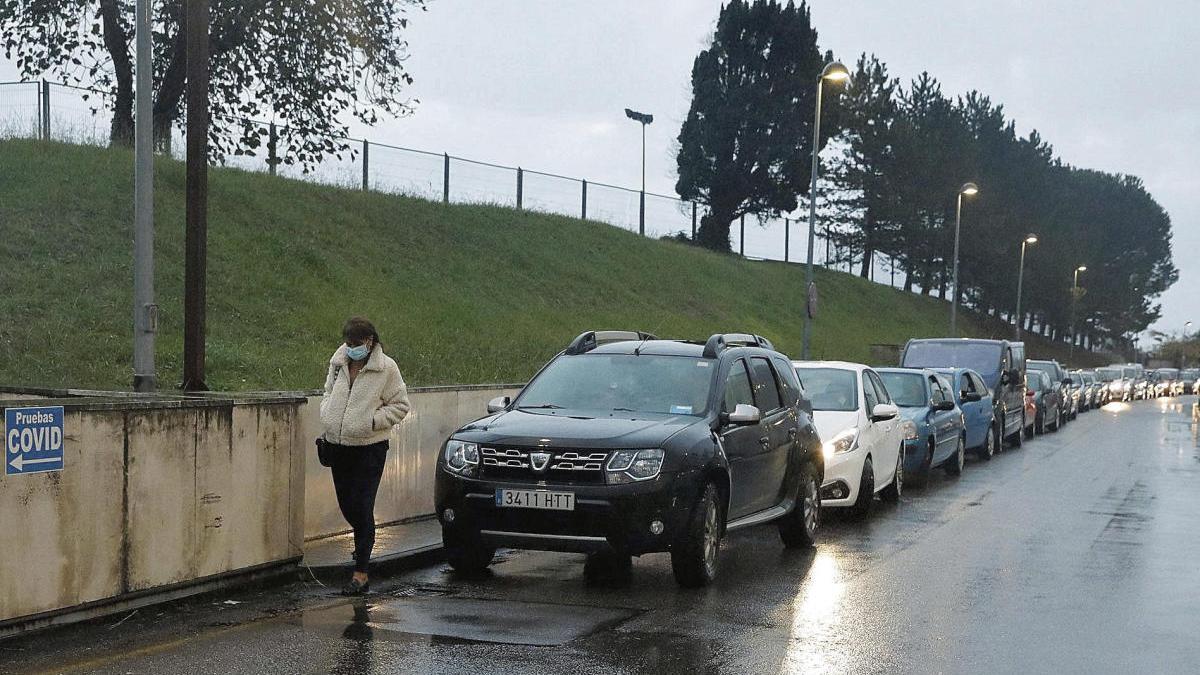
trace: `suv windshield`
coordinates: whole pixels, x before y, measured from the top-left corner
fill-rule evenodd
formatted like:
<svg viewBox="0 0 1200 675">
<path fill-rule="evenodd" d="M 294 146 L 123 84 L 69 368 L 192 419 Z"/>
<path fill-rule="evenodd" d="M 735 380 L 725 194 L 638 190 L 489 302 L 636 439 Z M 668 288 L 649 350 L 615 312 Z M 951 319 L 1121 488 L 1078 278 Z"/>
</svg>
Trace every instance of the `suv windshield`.
<svg viewBox="0 0 1200 675">
<path fill-rule="evenodd" d="M 608 354 L 584 354 L 559 357 L 527 386 L 517 402 L 517 409 L 556 408 L 580 410 L 625 411 L 700 416 L 705 414 L 714 370 L 714 362 L 710 360 L 675 356 Z"/>
<path fill-rule="evenodd" d="M 834 368 L 797 368 L 797 373 L 811 402 L 814 411 L 853 411 L 858 409 L 857 394 L 857 379 L 854 371 Z"/>
<path fill-rule="evenodd" d="M 901 407 L 923 407 L 927 405 L 926 395 L 924 385 L 924 374 L 918 373 L 879 372 L 879 374 L 895 404 Z"/>
<path fill-rule="evenodd" d="M 983 374 L 990 374 L 998 372 L 1001 363 L 1002 349 L 1000 344 L 994 344 L 965 341 L 943 342 L 917 342 L 910 343 L 904 355 L 903 367 L 916 368 L 945 368 L 950 367 L 971 369 Z"/>
<path fill-rule="evenodd" d="M 1121 372 L 1119 369 L 1109 368 L 1100 368 L 1096 370 L 1096 377 L 1102 382 L 1110 382 L 1121 378 Z"/>
</svg>

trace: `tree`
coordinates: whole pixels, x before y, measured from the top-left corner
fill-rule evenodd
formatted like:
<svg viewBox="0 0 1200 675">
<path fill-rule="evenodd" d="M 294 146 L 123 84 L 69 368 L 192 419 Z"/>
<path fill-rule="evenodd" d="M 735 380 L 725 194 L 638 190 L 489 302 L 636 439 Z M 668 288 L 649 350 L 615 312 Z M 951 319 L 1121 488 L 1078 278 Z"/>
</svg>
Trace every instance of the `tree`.
<svg viewBox="0 0 1200 675">
<path fill-rule="evenodd" d="M 411 112 L 411 104 L 402 94 L 412 80 L 404 65 L 408 48 L 403 36 L 409 7 L 424 9 L 424 0 L 344 0 L 332 3 L 314 3 L 297 0 L 212 0 L 210 35 L 210 101 L 212 154 L 217 158 L 258 148 L 268 131 L 248 118 L 269 118 L 286 124 L 297 132 L 285 136 L 279 153 L 284 162 L 310 165 L 323 155 L 345 150 L 346 116 L 374 125 L 381 113 L 399 116 Z M 134 89 L 133 0 L 0 0 L 0 26 L 3 30 L 5 53 L 26 77 L 54 76 L 111 92 L 112 122 L 110 141 L 115 145 L 132 145 Z M 160 143 L 182 114 L 186 79 L 185 0 L 153 0 L 154 34 L 154 127 Z"/>
<path fill-rule="evenodd" d="M 721 10 L 710 46 L 695 58 L 692 73 L 693 100 L 679 135 L 677 192 L 683 199 L 697 201 L 709 207 L 698 229 L 699 244 L 717 250 L 729 250 L 729 225 L 744 214 L 775 215 L 796 209 L 798 195 L 806 194 L 810 177 L 810 159 L 815 87 L 824 64 L 806 3 L 782 5 L 776 0 L 732 0 Z"/>
<path fill-rule="evenodd" d="M 843 95 L 838 107 L 842 133 L 839 138 L 844 147 L 843 156 L 826 171 L 826 179 L 831 188 L 822 192 L 823 201 L 841 227 L 834 235 L 840 247 L 861 252 L 860 276 L 868 278 L 877 250 L 890 247 L 894 233 L 895 198 L 892 177 L 896 175 L 893 132 L 898 112 L 895 93 L 899 83 L 888 75 L 886 67 L 877 57 L 862 54 L 852 75 L 853 86 Z"/>
</svg>

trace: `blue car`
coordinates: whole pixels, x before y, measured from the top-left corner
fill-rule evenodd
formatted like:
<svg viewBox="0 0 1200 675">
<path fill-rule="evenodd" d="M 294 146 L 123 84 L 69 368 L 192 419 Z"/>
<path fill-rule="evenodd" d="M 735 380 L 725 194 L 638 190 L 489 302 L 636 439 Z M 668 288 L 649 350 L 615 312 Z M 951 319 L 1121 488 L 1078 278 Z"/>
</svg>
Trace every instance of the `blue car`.
<svg viewBox="0 0 1200 675">
<path fill-rule="evenodd" d="M 985 461 L 989 461 L 1001 446 L 999 425 L 995 422 L 993 395 L 980 373 L 967 368 L 939 368 L 935 371 L 945 377 L 952 385 L 956 400 L 964 419 L 965 427 L 966 449 Z"/>
<path fill-rule="evenodd" d="M 965 424 L 962 411 L 957 405 L 953 387 L 946 377 L 930 369 L 882 368 L 877 370 L 895 404 L 900 407 L 905 441 L 904 472 L 920 483 L 926 481 L 934 467 L 941 467 L 951 476 L 959 476 L 964 468 L 966 447 Z"/>
</svg>

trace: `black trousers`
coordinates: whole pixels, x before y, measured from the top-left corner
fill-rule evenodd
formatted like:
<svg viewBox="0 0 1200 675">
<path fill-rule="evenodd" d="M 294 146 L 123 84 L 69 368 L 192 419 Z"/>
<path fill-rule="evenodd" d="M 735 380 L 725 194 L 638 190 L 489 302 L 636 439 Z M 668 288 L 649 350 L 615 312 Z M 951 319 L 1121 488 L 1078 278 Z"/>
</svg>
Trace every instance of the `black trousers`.
<svg viewBox="0 0 1200 675">
<path fill-rule="evenodd" d="M 365 573 L 369 571 L 369 563 L 375 540 L 374 504 L 385 464 L 388 442 L 384 441 L 366 446 L 344 446 L 331 444 L 334 456 L 331 468 L 338 504 L 344 518 L 353 529 L 355 547 L 354 551 L 355 571 Z"/>
</svg>

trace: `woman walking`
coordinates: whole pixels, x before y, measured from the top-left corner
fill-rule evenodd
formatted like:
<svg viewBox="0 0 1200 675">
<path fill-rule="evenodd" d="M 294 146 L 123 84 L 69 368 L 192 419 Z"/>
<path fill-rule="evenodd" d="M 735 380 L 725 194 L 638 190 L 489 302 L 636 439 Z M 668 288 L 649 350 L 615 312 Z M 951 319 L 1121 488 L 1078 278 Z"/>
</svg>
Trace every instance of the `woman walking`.
<svg viewBox="0 0 1200 675">
<path fill-rule="evenodd" d="M 361 595 L 369 589 L 369 562 L 375 539 L 374 503 L 386 460 L 390 429 L 404 418 L 410 409 L 406 385 L 394 360 L 386 355 L 375 327 L 366 318 L 354 317 L 346 322 L 342 332 L 343 342 L 331 357 L 320 410 L 326 446 L 339 507 L 348 524 L 353 528 L 355 569 L 352 578 L 342 589 L 344 595 Z"/>
</svg>

